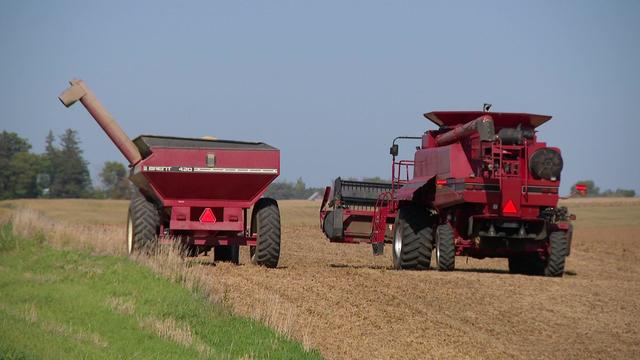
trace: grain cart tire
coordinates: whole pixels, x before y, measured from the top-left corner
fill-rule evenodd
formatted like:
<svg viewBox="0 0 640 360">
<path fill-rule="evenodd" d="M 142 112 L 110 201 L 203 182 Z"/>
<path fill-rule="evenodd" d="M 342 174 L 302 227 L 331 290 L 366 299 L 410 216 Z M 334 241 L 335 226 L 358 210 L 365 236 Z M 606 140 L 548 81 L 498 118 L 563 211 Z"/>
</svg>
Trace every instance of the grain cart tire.
<svg viewBox="0 0 640 360">
<path fill-rule="evenodd" d="M 252 234 L 257 234 L 256 246 L 250 248 L 251 263 L 263 266 L 269 268 L 275 268 L 278 264 L 280 253 L 281 231 L 280 215 L 278 205 L 275 199 L 268 198 L 260 198 L 253 207 L 251 220 L 252 224 L 251 229 Z"/>
<path fill-rule="evenodd" d="M 239 264 L 239 245 L 230 245 L 222 246 L 224 245 L 214 246 L 213 252 L 214 254 L 214 261 L 230 262 L 235 264 Z"/>
<path fill-rule="evenodd" d="M 425 208 L 414 205 L 411 205 L 400 208 L 394 226 L 393 251 L 393 260 L 394 268 L 400 270 L 424 270 L 429 269 L 432 249 L 433 232 Z"/>
<path fill-rule="evenodd" d="M 564 272 L 566 255 L 568 251 L 568 245 L 567 236 L 564 231 L 553 231 L 549 237 L 549 253 L 544 270 L 544 275 L 551 277 L 561 277 Z"/>
<path fill-rule="evenodd" d="M 455 267 L 455 238 L 453 230 L 449 224 L 439 225 L 436 230 L 435 238 L 436 252 L 436 264 L 439 271 L 452 271 Z"/>
<path fill-rule="evenodd" d="M 128 213 L 127 232 L 127 237 L 128 253 L 131 254 L 135 252 L 150 251 L 154 248 L 157 243 L 157 236 L 159 235 L 160 221 L 159 213 L 155 205 L 146 199 L 139 191 L 135 191 L 131 199 Z"/>
</svg>

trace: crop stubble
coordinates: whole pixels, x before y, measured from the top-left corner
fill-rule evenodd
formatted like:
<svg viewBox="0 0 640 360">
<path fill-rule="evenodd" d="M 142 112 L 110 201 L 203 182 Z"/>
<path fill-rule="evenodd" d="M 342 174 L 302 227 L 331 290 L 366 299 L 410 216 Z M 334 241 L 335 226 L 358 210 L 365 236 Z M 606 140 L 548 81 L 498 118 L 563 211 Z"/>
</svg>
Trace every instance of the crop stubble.
<svg viewBox="0 0 640 360">
<path fill-rule="evenodd" d="M 283 233 L 281 267 L 275 270 L 257 269 L 252 266 L 202 265 L 197 269 L 210 273 L 210 285 L 225 294 L 234 310 L 242 314 L 255 316 L 257 309 L 279 305 L 279 316 L 288 316 L 289 331 L 307 345 L 318 349 L 328 358 L 543 358 L 640 358 L 640 333 L 637 325 L 640 321 L 640 271 L 637 235 L 640 230 L 640 201 L 610 203 L 569 201 L 578 216 L 572 253 L 567 262 L 567 274 L 562 278 L 544 278 L 508 274 L 506 259 L 475 260 L 457 257 L 456 271 L 444 273 L 433 271 L 416 272 L 391 270 L 391 248 L 387 244 L 384 256 L 373 257 L 369 245 L 330 244 L 321 234 L 317 224 L 317 204 L 299 201 L 282 203 Z M 243 253 L 244 264 L 249 255 Z"/>
</svg>

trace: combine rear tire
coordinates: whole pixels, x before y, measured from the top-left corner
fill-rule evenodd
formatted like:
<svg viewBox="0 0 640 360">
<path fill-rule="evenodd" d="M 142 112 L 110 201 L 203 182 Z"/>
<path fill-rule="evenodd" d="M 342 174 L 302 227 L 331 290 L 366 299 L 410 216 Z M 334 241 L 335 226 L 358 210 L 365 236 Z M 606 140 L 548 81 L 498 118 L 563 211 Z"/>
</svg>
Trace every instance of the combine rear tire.
<svg viewBox="0 0 640 360">
<path fill-rule="evenodd" d="M 555 277 L 560 277 L 563 275 L 565 266 L 565 260 L 568 250 L 567 234 L 563 231 L 555 231 L 550 234 L 549 239 L 549 253 L 546 265 L 544 271 L 544 276 Z"/>
<path fill-rule="evenodd" d="M 564 275 L 565 260 L 568 248 L 568 245 L 566 233 L 562 231 L 555 231 L 550 234 L 549 239 L 549 252 L 546 261 L 541 259 L 539 255 L 535 253 L 518 255 L 509 257 L 509 269 L 510 273 L 530 275 L 535 275 L 553 277 L 560 277 Z"/>
<path fill-rule="evenodd" d="M 127 230 L 128 254 L 141 251 L 151 251 L 156 244 L 160 226 L 160 218 L 159 213 L 155 205 L 147 200 L 140 192 L 136 190 L 133 195 L 130 203 L 128 215 Z"/>
<path fill-rule="evenodd" d="M 228 245 L 224 246 L 220 245 L 221 246 L 215 246 L 213 250 L 214 254 L 214 261 L 230 262 L 235 264 L 239 264 L 239 245 Z"/>
<path fill-rule="evenodd" d="M 279 261 L 281 237 L 280 218 L 279 209 L 276 200 L 269 198 L 261 198 L 254 206 L 252 211 L 251 228 L 253 234 L 257 234 L 257 241 L 256 246 L 250 248 L 251 263 L 263 266 L 269 268 L 275 268 Z"/>
<path fill-rule="evenodd" d="M 453 230 L 449 224 L 438 225 L 436 232 L 436 264 L 439 271 L 450 271 L 454 269 L 455 265 L 455 238 Z"/>
<path fill-rule="evenodd" d="M 425 208 L 414 205 L 410 205 L 405 207 L 400 208 L 394 227 L 393 250 L 393 263 L 395 269 L 427 270 L 429 267 L 431 257 L 432 247 L 433 232 L 430 225 L 430 221 Z"/>
</svg>

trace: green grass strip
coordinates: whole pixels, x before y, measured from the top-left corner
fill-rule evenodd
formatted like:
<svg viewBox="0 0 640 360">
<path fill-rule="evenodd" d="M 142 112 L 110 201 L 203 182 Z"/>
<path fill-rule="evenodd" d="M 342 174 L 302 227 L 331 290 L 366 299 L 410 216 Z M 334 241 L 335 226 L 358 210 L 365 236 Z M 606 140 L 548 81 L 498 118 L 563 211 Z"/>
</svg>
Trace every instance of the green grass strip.
<svg viewBox="0 0 640 360">
<path fill-rule="evenodd" d="M 94 256 L 80 252 L 53 249 L 40 241 L 17 238 L 11 231 L 10 224 L 0 228 L 0 358 L 31 359 L 107 358 L 148 359 L 212 358 L 217 359 L 320 359 L 317 352 L 306 352 L 299 343 L 286 339 L 258 322 L 235 316 L 182 287 L 154 274 L 150 270 L 123 257 L 107 256 Z"/>
</svg>

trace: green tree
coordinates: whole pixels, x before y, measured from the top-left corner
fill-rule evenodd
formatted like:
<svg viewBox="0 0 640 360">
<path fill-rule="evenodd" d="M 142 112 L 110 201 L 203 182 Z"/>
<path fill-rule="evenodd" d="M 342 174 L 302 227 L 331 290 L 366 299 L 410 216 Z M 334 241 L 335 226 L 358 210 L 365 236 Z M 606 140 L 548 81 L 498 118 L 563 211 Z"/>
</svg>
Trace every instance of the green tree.
<svg viewBox="0 0 640 360">
<path fill-rule="evenodd" d="M 609 197 L 635 197 L 636 193 L 635 194 L 635 190 L 629 189 L 623 189 L 619 188 L 614 191 L 614 190 L 609 189 L 601 193 L 602 196 Z"/>
<path fill-rule="evenodd" d="M 27 140 L 20 137 L 15 133 L 11 132 L 3 131 L 0 134 L 0 199 L 5 199 L 19 197 L 35 197 L 39 195 L 38 187 L 36 185 L 36 180 L 40 165 L 40 160 L 38 156 L 29 153 L 31 146 Z"/>
<path fill-rule="evenodd" d="M 296 198 L 303 198 L 305 195 L 306 185 L 302 179 L 303 178 L 299 177 L 296 182 L 293 189 L 293 197 Z"/>
<path fill-rule="evenodd" d="M 39 178 L 39 184 L 44 190 L 44 195 L 50 195 L 49 193 L 50 187 L 53 182 L 55 175 L 55 170 L 54 165 L 56 162 L 59 155 L 59 149 L 55 145 L 55 137 L 52 130 L 49 130 L 48 134 L 45 140 L 45 152 L 42 157 L 42 161 L 43 171 Z"/>
<path fill-rule="evenodd" d="M 127 172 L 125 166 L 121 163 L 113 161 L 107 161 L 104 165 L 99 175 L 104 189 L 105 196 L 109 198 L 121 199 L 130 198 L 130 184 L 127 178 Z"/>
<path fill-rule="evenodd" d="M 636 194 L 635 190 L 631 189 L 616 189 L 615 193 L 617 196 L 624 197 L 635 197 L 636 195 Z"/>
<path fill-rule="evenodd" d="M 23 152 L 27 152 L 31 149 L 31 145 L 29 144 L 28 140 L 20 137 L 14 132 L 1 131 L 0 136 L 0 159 L 7 159 L 18 153 Z"/>
<path fill-rule="evenodd" d="M 50 191 L 50 197 L 56 197 L 68 198 L 77 197 L 87 197 L 91 192 L 91 181 L 89 171 L 87 166 L 87 162 L 83 157 L 76 131 L 68 128 L 60 138 L 61 146 L 60 150 L 55 150 L 54 156 L 50 157 L 52 172 Z"/>
<path fill-rule="evenodd" d="M 278 200 L 291 199 L 306 199 L 311 196 L 314 192 L 319 191 L 323 191 L 323 189 L 317 188 L 307 188 L 302 178 L 298 178 L 296 183 L 289 182 L 285 181 L 272 183 L 265 194 L 266 197 L 270 197 Z"/>
<path fill-rule="evenodd" d="M 273 198 L 278 200 L 285 199 L 289 199 L 293 198 L 293 185 L 289 182 L 275 182 L 270 185 L 267 191 L 264 196 Z"/>
<path fill-rule="evenodd" d="M 39 155 L 26 152 L 20 152 L 13 157 L 9 165 L 12 173 L 11 180 L 13 184 L 12 197 L 17 198 L 34 198 L 39 196 L 42 192 L 42 188 L 38 182 L 38 176 L 42 170 L 42 157 Z"/>
<path fill-rule="evenodd" d="M 389 183 L 392 181 L 383 179 L 381 177 L 377 176 L 373 177 L 365 177 L 361 180 L 366 182 L 381 183 Z"/>
</svg>

